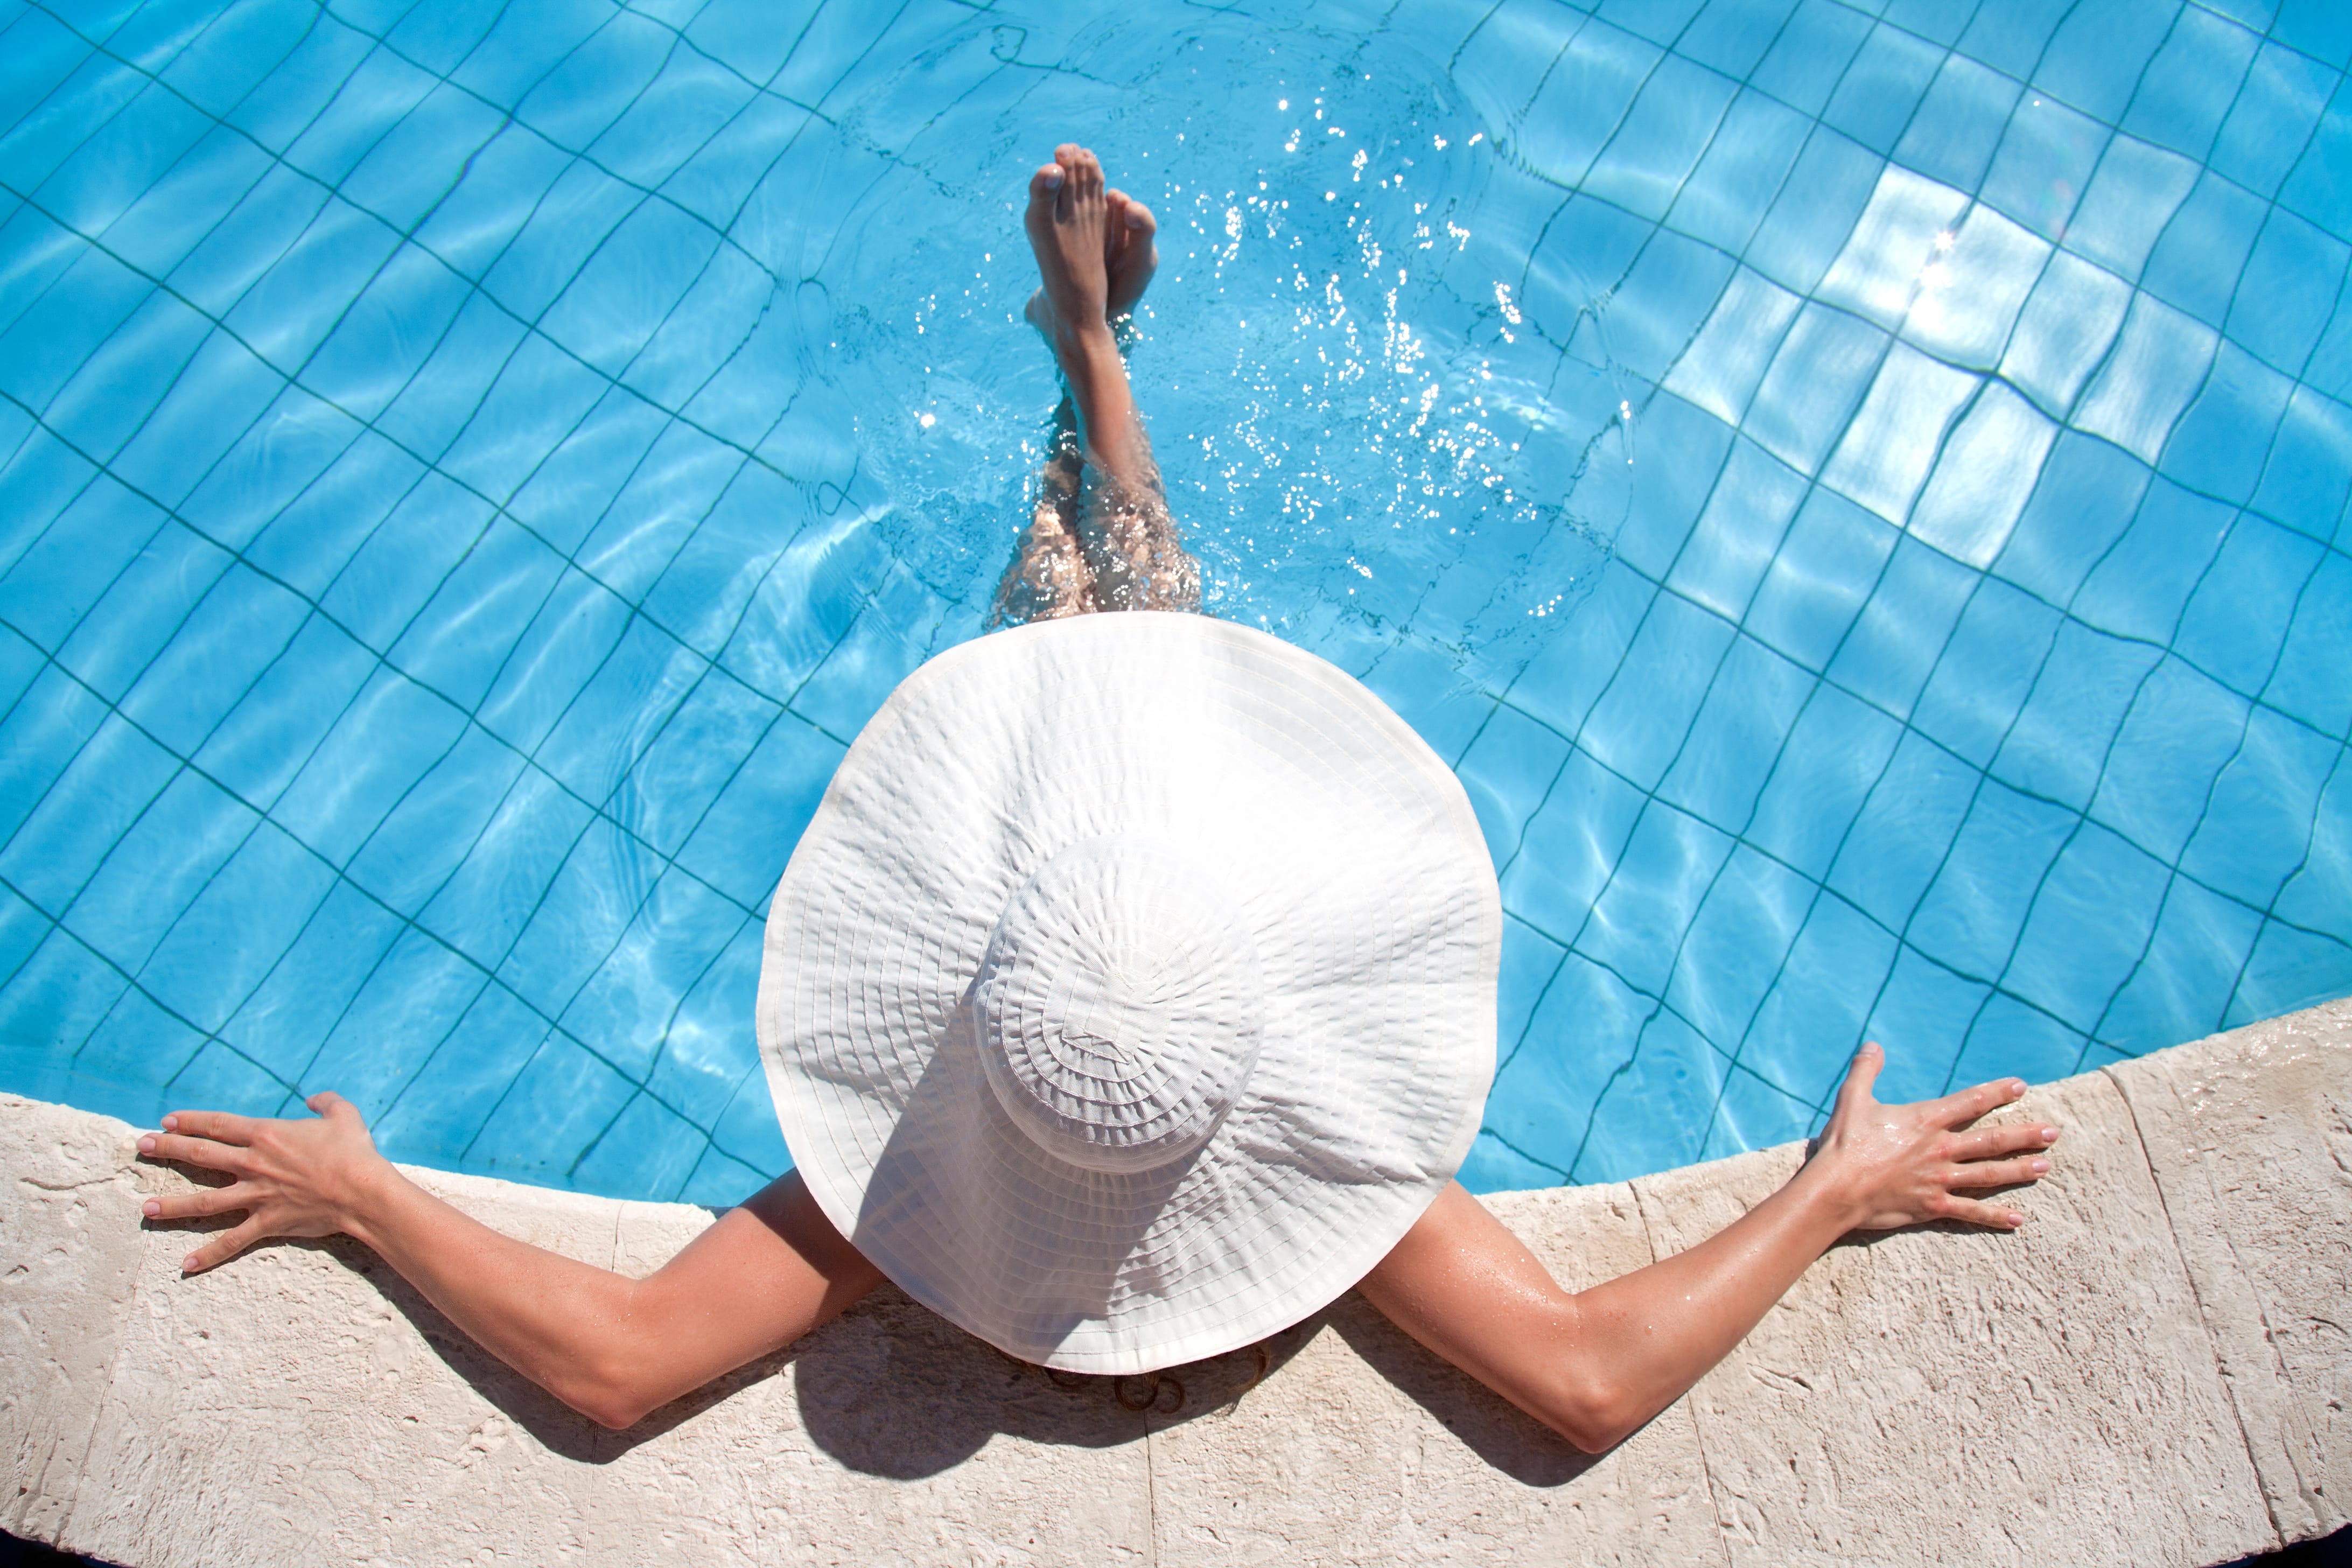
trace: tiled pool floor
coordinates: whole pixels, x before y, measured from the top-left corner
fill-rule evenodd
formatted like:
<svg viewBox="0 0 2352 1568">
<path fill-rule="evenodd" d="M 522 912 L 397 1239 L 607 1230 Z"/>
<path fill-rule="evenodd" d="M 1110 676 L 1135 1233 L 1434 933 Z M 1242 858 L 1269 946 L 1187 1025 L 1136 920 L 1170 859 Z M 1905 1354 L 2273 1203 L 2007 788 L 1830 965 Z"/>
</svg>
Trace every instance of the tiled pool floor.
<svg viewBox="0 0 2352 1568">
<path fill-rule="evenodd" d="M 1457 766 L 1490 833 L 1508 910 L 1500 1076 L 1466 1179 L 1483 1188 L 1611 1178 L 1803 1134 L 1861 1037 L 1889 1045 L 1893 1095 L 2012 1071 L 2041 1079 L 2352 990 L 2352 9 L 2314 0 L 1745 0 L 1135 7 L 574 1 L 0 5 L 0 1086 L 142 1120 L 174 1103 L 270 1110 L 324 1086 L 357 1100 L 395 1156 L 628 1195 L 731 1202 L 785 1161 L 755 1061 L 751 1014 L 764 900 L 845 743 L 908 668 L 979 630 L 1053 391 L 1043 352 L 1010 322 L 1027 285 L 1013 201 L 1043 148 L 1082 133 L 1166 226 L 1137 379 L 1217 613 L 1265 625 L 1361 674 Z"/>
</svg>

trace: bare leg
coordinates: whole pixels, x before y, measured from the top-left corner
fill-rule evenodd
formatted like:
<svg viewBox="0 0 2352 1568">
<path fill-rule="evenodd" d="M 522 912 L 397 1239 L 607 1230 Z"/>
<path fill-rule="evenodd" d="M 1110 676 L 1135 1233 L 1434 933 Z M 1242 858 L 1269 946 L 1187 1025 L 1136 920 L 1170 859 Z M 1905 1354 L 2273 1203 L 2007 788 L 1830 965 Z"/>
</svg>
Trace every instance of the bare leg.
<svg viewBox="0 0 2352 1568">
<path fill-rule="evenodd" d="M 1135 434 L 1135 468 L 1125 479 L 1097 464 L 1084 468 L 1078 537 L 1092 574 L 1096 607 L 1107 610 L 1198 611 L 1202 598 L 1197 561 L 1181 546 L 1147 439 L 1139 426 Z"/>
<path fill-rule="evenodd" d="M 1080 500 L 1083 468 L 1075 407 L 1066 396 L 1056 410 L 1046 459 L 1040 472 L 1031 521 L 1019 537 L 1013 557 L 997 588 L 990 620 L 993 626 L 1023 624 L 1097 611 L 1094 574 L 1080 545 Z"/>
<path fill-rule="evenodd" d="M 1148 208 L 1105 185 L 1093 153 L 1067 143 L 1033 178 L 1026 224 L 1044 282 L 1027 314 L 1053 346 L 1069 392 L 1060 411 L 1030 524 L 998 589 L 992 619 L 1003 624 L 1108 609 L 1197 610 L 1200 597 L 1198 565 L 1181 545 L 1126 375 L 1115 325 L 1128 317 L 1156 268 L 1155 224 Z"/>
</svg>

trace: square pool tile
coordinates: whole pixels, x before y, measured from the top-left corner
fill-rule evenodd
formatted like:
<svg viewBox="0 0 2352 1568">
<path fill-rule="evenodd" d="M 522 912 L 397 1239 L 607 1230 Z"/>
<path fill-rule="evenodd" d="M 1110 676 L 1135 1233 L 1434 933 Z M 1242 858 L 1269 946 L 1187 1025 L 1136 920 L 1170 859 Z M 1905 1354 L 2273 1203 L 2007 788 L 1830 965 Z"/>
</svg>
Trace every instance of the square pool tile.
<svg viewBox="0 0 2352 1568">
<path fill-rule="evenodd" d="M 1990 767 L 1990 773 L 2017 788 L 2078 810 L 2087 809 L 2098 785 L 2116 733 L 2147 676 L 2164 656 L 2161 650 L 2141 641 L 2113 637 L 2070 618 L 2060 624 L 2024 705 L 2010 726 Z"/>
<path fill-rule="evenodd" d="M 1902 931 L 1942 865 L 1973 802 L 1983 775 L 1914 731 L 1906 731 L 1843 840 L 1828 876 L 1828 886 L 1891 931 Z"/>
<path fill-rule="evenodd" d="M 2165 647 L 2172 642 L 2185 609 L 2235 524 L 2235 513 L 2228 504 L 2200 496 L 2159 477 L 2147 490 L 2132 523 L 2099 560 L 2067 608 L 2073 615 L 2101 630 Z"/>
<path fill-rule="evenodd" d="M 2320 812 L 2322 792 L 2340 769 L 2345 745 L 2263 706 L 2252 710 L 2240 748 L 2216 777 L 2200 821 L 2179 861 L 2182 873 L 2254 909 L 2271 909 L 2288 879 L 2305 868 Z"/>
<path fill-rule="evenodd" d="M 461 1163 L 472 1173 L 546 1185 L 571 1186 L 573 1170 L 635 1096 L 635 1086 L 575 1042 L 558 1033 L 548 1037 L 538 1048 L 473 1141 Z"/>
<path fill-rule="evenodd" d="M 1658 791 L 1658 796 L 1732 834 L 1745 830 L 1753 814 L 1759 794 L 1786 751 L 1792 727 L 1819 683 L 1814 677 L 1750 637 L 1737 637 L 1718 668 L 1681 750 Z"/>
<path fill-rule="evenodd" d="M 2087 190 L 2075 184 L 2082 202 L 2063 234 L 2067 247 L 2125 280 L 2137 281 L 2161 234 L 2200 179 L 2200 166 L 2192 160 L 2127 135 L 2118 135 L 2100 153 Z"/>
<path fill-rule="evenodd" d="M 1864 1043 L 1866 1019 L 1897 961 L 1898 939 L 1843 899 L 1827 893 L 1814 901 L 1738 1050 L 1740 1064 L 1786 1093 L 1810 1103 L 1826 1104 L 1832 1096 L 1853 1053 Z"/>
<path fill-rule="evenodd" d="M 2054 607 L 1999 580 L 1987 577 L 1973 595 L 1941 654 L 1911 721 L 1923 732 L 1979 768 L 1989 765 L 2011 730 L 2030 692 L 2033 689 L 2063 616 Z"/>
<path fill-rule="evenodd" d="M 1584 926 L 1594 900 L 1612 877 L 1643 809 L 1645 796 L 1622 778 L 1601 766 L 1589 752 L 1578 751 L 1570 755 L 1542 804 L 1525 829 L 1519 852 L 1501 878 L 1504 908 L 1559 945 L 1571 944 Z"/>
<path fill-rule="evenodd" d="M 1640 993 L 1661 996 L 1692 921 L 1734 847 L 1731 837 L 1686 814 L 1653 801 L 1638 821 L 1609 885 L 1601 892 L 1575 950 L 1607 966 Z"/>
<path fill-rule="evenodd" d="M 1727 1056 L 1737 1051 L 1811 909 L 1819 886 L 1773 859 L 1744 846 L 1737 847 L 1706 896 L 1686 933 L 1665 994 L 1667 1005 Z"/>
</svg>

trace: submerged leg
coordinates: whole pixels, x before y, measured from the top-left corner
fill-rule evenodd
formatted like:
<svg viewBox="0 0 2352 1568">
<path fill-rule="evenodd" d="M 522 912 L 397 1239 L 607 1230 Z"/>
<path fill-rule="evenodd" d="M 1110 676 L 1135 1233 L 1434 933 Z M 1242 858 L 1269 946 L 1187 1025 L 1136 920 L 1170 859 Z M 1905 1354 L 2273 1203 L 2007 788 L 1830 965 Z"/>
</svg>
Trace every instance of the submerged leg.
<svg viewBox="0 0 2352 1568">
<path fill-rule="evenodd" d="M 1126 473 L 1117 474 L 1099 465 L 1084 468 L 1078 538 L 1092 575 L 1097 607 L 1108 610 L 1198 611 L 1202 598 L 1198 563 L 1183 547 L 1165 500 L 1164 489 L 1146 436 L 1139 425 L 1133 433 L 1134 456 Z"/>
<path fill-rule="evenodd" d="M 1083 468 L 1075 408 L 1066 395 L 1056 409 L 1046 459 L 1040 472 L 1030 521 L 1017 538 L 1014 554 L 997 587 L 990 618 L 991 626 L 1018 625 L 1097 610 L 1093 574 L 1080 544 L 1080 499 Z"/>
</svg>

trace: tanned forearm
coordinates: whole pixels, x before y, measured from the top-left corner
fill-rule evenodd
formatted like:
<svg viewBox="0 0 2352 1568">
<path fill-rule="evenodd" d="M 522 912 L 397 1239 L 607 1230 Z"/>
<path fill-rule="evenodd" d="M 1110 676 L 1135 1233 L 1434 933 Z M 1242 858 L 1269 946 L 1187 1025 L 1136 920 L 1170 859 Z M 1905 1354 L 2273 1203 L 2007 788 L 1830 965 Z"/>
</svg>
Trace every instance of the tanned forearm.
<svg viewBox="0 0 2352 1568">
<path fill-rule="evenodd" d="M 644 1344 L 644 1283 L 503 1236 L 423 1190 L 386 1163 L 365 1182 L 345 1222 L 346 1231 L 375 1250 L 457 1326 L 509 1365 L 593 1419 L 618 1426 L 635 1419 L 646 1399 L 650 1346 Z"/>
<path fill-rule="evenodd" d="M 1709 1240 L 1631 1274 L 1594 1287 L 1575 1296 L 1588 1355 L 1615 1371 L 1609 1380 L 1607 1437 L 1612 1444 L 1654 1417 L 1696 1381 L 1690 1368 L 1712 1368 L 1736 1347 L 1813 1262 L 1863 1218 L 1853 1205 L 1831 1188 L 1819 1167 L 1808 1166 L 1794 1179 Z"/>
<path fill-rule="evenodd" d="M 191 1273 L 211 1268 L 266 1237 L 350 1234 L 373 1248 L 450 1321 L 509 1364 L 592 1419 L 618 1427 L 719 1374 L 792 1342 L 830 1319 L 878 1283 L 882 1276 L 826 1219 L 796 1175 L 788 1174 L 719 1220 L 648 1279 L 637 1280 L 507 1237 L 425 1191 L 378 1154 L 357 1111 L 336 1095 L 313 1096 L 317 1121 L 269 1121 L 208 1112 L 176 1112 L 140 1142 L 142 1153 L 233 1174 L 234 1183 L 149 1200 L 148 1217 L 173 1220 L 246 1210 L 245 1222 L 208 1238 L 184 1263 Z"/>
<path fill-rule="evenodd" d="M 1365 1296 L 1411 1334 L 1591 1452 L 1608 1448 L 1655 1415 L 1736 1346 L 1814 1259 L 1851 1226 L 1843 1212 L 1820 1184 L 1801 1181 L 1780 1190 L 1730 1226 L 1697 1247 L 1577 1294 L 1561 1289 L 1528 1249 L 1457 1184 L 1443 1194 L 1430 1215 L 1362 1284 Z M 1470 1296 L 1486 1303 L 1479 1316 L 1467 1318 L 1450 1309 Z"/>
<path fill-rule="evenodd" d="M 1788 1184 L 1715 1237 L 1684 1252 L 1577 1294 L 1562 1289 L 1525 1247 L 1459 1185 L 1449 1185 L 1422 1221 L 1360 1285 L 1366 1297 L 1415 1338 L 1589 1451 L 1607 1449 L 1656 1415 L 1733 1350 L 1815 1259 L 1844 1234 L 1948 1217 L 2007 1229 L 2022 1221 L 2019 1211 L 1953 1194 L 2032 1181 L 2048 1167 L 2035 1156 L 2057 1137 L 2051 1126 L 1997 1127 L 1960 1133 L 1956 1127 L 2021 1095 L 2022 1082 L 1987 1085 L 1920 1106 L 1878 1106 L 1867 1092 L 1882 1058 L 1873 1047 L 1857 1065 L 1816 1156 Z"/>
</svg>

